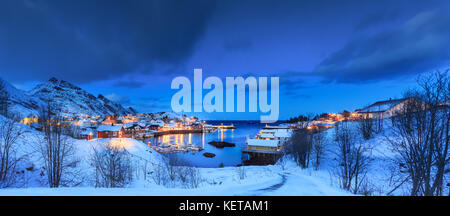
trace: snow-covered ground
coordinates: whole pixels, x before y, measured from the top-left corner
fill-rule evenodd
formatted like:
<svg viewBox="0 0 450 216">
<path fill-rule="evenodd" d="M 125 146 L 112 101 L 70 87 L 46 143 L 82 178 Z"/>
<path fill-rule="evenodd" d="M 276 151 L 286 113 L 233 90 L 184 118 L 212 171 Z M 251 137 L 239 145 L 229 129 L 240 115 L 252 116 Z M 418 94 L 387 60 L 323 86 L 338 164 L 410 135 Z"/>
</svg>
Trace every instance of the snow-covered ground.
<svg viewBox="0 0 450 216">
<path fill-rule="evenodd" d="M 5 196 L 26 196 L 30 195 L 45 196 L 118 196 L 182 196 L 219 196 L 223 195 L 228 196 L 301 196 L 347 196 L 351 194 L 336 187 L 329 184 L 327 178 L 310 170 L 301 170 L 295 164 L 291 163 L 283 170 L 278 166 L 253 166 L 245 167 L 246 178 L 240 180 L 236 167 L 214 168 L 199 168 L 204 181 L 200 187 L 194 189 L 176 188 L 169 188 L 144 181 L 138 181 L 126 188 L 97 188 L 93 187 L 49 188 L 40 187 L 28 188 L 9 188 L 0 190 L 0 195 Z"/>
<path fill-rule="evenodd" d="M 140 141 L 128 138 L 118 139 L 70 140 L 74 143 L 76 151 L 74 156 L 80 161 L 75 168 L 77 172 L 76 178 L 84 182 L 80 185 L 75 187 L 47 188 L 45 173 L 36 148 L 36 143 L 42 141 L 42 133 L 27 126 L 20 124 L 17 126 L 28 132 L 18 142 L 18 155 L 24 155 L 25 160 L 19 166 L 20 183 L 12 187 L 0 189 L 0 196 L 18 195 L 41 195 L 45 196 L 62 195 L 121 195 L 125 196 L 138 195 L 186 195 L 191 196 L 214 195 L 286 195 L 290 196 L 303 195 L 331 196 L 336 195 L 352 195 L 330 184 L 328 171 L 322 171 L 302 170 L 291 161 L 286 164 L 283 170 L 280 165 L 262 166 L 248 166 L 241 168 L 235 167 L 213 168 L 198 168 L 200 173 L 201 181 L 198 188 L 190 189 L 178 186 L 167 187 L 156 184 L 148 174 L 154 167 L 162 164 L 162 155 Z M 131 159 L 135 170 L 133 174 L 135 180 L 125 188 L 94 188 L 94 169 L 91 164 L 91 156 L 96 149 L 109 143 L 122 146 L 132 155 Z M 0 121 L 4 121 L 4 117 L 0 117 Z"/>
<path fill-rule="evenodd" d="M 76 187 L 66 187 L 53 189 L 47 188 L 45 183 L 46 179 L 37 153 L 31 145 L 41 138 L 43 134 L 24 125 L 19 125 L 28 131 L 27 135 L 20 140 L 20 154 L 26 155 L 26 160 L 21 165 L 19 172 L 22 172 L 23 180 L 21 185 L 0 190 L 0 195 L 120 195 L 126 196 L 141 195 L 161 195 L 168 196 L 183 195 L 192 196 L 215 195 L 241 195 L 300 196 L 304 195 L 319 196 L 353 195 L 339 188 L 337 179 L 333 172 L 337 165 L 335 152 L 337 147 L 334 138 L 334 128 L 323 132 L 328 140 L 319 170 L 309 169 L 301 169 L 292 161 L 288 160 L 284 166 L 279 165 L 261 166 L 247 166 L 243 168 L 234 167 L 214 168 L 198 168 L 201 178 L 201 182 L 197 188 L 186 188 L 179 184 L 168 186 L 157 185 L 151 175 L 155 166 L 160 166 L 163 162 L 163 155 L 155 151 L 142 142 L 134 139 L 95 139 L 90 141 L 82 140 L 71 140 L 75 143 L 76 151 L 76 156 L 80 161 L 76 168 L 80 171 L 77 177 L 84 182 Z M 133 165 L 136 169 L 133 174 L 135 180 L 125 188 L 94 188 L 94 169 L 91 164 L 91 156 L 95 149 L 108 143 L 123 146 L 131 155 Z M 393 187 L 390 181 L 391 173 L 389 168 L 393 166 L 392 159 L 395 155 L 391 150 L 386 139 L 391 134 L 388 128 L 389 122 L 385 121 L 385 129 L 382 133 L 376 134 L 374 138 L 366 141 L 361 138 L 355 137 L 361 141 L 373 147 L 370 153 L 372 160 L 367 176 L 368 188 L 372 191 L 372 195 L 386 195 Z M 404 189 L 397 190 L 393 195 L 406 195 L 407 184 Z M 357 128 L 357 123 L 353 122 L 351 126 Z M 29 167 L 35 167 L 28 171 Z M 241 173 L 245 173 L 244 178 Z"/>
</svg>

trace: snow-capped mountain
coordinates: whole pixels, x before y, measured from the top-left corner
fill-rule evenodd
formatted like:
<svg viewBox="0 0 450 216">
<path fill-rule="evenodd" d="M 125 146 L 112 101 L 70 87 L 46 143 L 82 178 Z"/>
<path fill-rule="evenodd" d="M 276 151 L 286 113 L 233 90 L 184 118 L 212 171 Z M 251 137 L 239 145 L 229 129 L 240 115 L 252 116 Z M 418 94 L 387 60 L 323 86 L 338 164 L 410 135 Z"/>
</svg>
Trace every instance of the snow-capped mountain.
<svg viewBox="0 0 450 216">
<path fill-rule="evenodd" d="M 9 97 L 9 113 L 21 115 L 19 116 L 24 117 L 32 115 L 37 115 L 38 113 L 39 108 L 42 104 L 42 101 L 37 98 L 30 96 L 26 91 L 20 90 L 15 87 L 6 81 L 0 78 L 0 82 L 7 93 Z"/>
<path fill-rule="evenodd" d="M 137 114 L 138 113 L 134 108 L 130 107 L 128 107 L 128 109 L 130 112 L 130 114 Z"/>
<path fill-rule="evenodd" d="M 53 104 L 61 113 L 69 115 L 85 114 L 90 115 L 112 115 L 114 114 L 123 115 L 131 113 L 130 110 L 123 107 L 119 104 L 112 102 L 101 94 L 97 97 L 74 85 L 64 80 L 59 80 L 55 78 L 52 78 L 48 81 L 38 85 L 27 93 L 37 98 L 41 101 L 47 101 L 50 99 Z"/>
</svg>

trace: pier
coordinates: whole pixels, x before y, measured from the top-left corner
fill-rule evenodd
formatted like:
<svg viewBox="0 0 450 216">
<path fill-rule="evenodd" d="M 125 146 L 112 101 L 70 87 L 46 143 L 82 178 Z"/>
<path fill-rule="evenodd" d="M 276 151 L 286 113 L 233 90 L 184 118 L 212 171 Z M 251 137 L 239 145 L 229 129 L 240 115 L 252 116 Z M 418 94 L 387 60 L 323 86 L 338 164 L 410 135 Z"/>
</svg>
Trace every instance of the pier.
<svg viewBox="0 0 450 216">
<path fill-rule="evenodd" d="M 164 135 L 173 134 L 182 134 L 197 133 L 201 133 L 205 132 L 201 129 L 182 129 L 178 130 L 165 130 L 152 132 L 155 137 Z"/>
<path fill-rule="evenodd" d="M 236 129 L 236 128 L 233 124 L 229 125 L 225 125 L 221 124 L 221 125 L 212 126 L 219 129 Z"/>
</svg>

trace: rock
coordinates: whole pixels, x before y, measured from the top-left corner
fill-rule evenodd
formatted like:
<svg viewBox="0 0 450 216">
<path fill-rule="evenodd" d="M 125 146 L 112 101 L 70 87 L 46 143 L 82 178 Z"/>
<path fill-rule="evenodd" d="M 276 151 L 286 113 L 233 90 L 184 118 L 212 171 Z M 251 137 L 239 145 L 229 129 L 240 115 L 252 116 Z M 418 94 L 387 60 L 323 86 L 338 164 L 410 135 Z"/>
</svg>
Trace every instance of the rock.
<svg viewBox="0 0 450 216">
<path fill-rule="evenodd" d="M 205 152 L 204 154 L 203 152 L 203 156 L 210 158 L 212 158 L 216 156 L 214 153 Z"/>
<path fill-rule="evenodd" d="M 235 147 L 235 144 L 233 143 L 231 143 L 223 141 L 212 141 L 207 144 L 209 144 L 215 146 L 217 148 L 231 147 Z"/>
</svg>

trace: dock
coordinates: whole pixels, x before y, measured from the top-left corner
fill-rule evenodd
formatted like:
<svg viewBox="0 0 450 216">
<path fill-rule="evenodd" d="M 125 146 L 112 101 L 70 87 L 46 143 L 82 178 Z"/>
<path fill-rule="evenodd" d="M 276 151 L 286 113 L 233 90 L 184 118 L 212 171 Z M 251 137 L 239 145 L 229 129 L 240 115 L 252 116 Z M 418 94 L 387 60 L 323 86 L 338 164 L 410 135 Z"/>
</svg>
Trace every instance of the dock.
<svg viewBox="0 0 450 216">
<path fill-rule="evenodd" d="M 201 133 L 205 132 L 201 129 L 184 129 L 180 130 L 171 130 L 157 131 L 153 132 L 154 137 L 159 136 L 171 134 L 182 134 L 197 133 Z"/>
<path fill-rule="evenodd" d="M 236 129 L 236 128 L 233 124 L 229 125 L 225 125 L 221 124 L 221 125 L 212 126 L 218 129 Z"/>
</svg>

